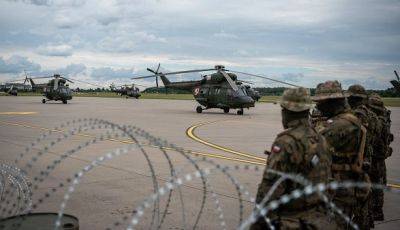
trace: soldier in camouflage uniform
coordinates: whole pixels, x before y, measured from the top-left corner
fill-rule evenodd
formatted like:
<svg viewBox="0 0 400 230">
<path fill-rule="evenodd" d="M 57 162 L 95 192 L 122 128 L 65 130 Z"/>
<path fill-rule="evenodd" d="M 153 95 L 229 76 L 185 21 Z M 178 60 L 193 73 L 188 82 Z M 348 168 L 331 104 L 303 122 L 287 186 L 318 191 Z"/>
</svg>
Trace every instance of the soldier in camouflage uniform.
<svg viewBox="0 0 400 230">
<path fill-rule="evenodd" d="M 268 155 L 267 165 L 263 177 L 262 181 L 259 185 L 256 199 L 259 209 L 267 194 L 272 193 L 271 200 L 279 199 L 279 197 L 303 186 L 288 179 L 284 181 L 274 190 L 270 191 L 274 184 L 280 177 L 280 176 L 266 172 L 271 169 L 285 173 L 301 175 L 312 183 L 327 183 L 331 178 L 330 164 L 331 162 L 329 150 L 325 139 L 311 126 L 309 118 L 309 111 L 311 104 L 310 93 L 308 89 L 303 88 L 287 89 L 283 95 L 281 100 L 282 114 L 282 121 L 283 125 L 286 130 L 279 134 L 273 144 L 270 152 L 266 151 Z M 275 228 L 280 229 L 336 229 L 336 224 L 329 219 L 327 215 L 321 199 L 318 195 L 313 195 L 306 198 L 302 198 L 294 200 L 272 212 L 267 214 Z M 262 216 L 251 227 L 251 229 L 268 229 L 268 225 Z"/>
<path fill-rule="evenodd" d="M 346 93 L 346 97 L 354 115 L 361 121 L 362 125 L 366 128 L 367 132 L 365 149 L 364 156 L 364 162 L 363 166 L 364 171 L 368 173 L 372 183 L 375 183 L 372 179 L 373 175 L 370 170 L 373 158 L 373 147 L 375 142 L 380 141 L 377 140 L 378 128 L 379 120 L 375 113 L 367 107 L 368 101 L 368 96 L 366 91 L 364 87 L 360 85 L 353 85 L 348 88 Z M 372 228 L 374 225 L 374 219 L 372 210 L 373 204 L 372 197 L 371 194 L 368 198 L 368 205 L 363 205 L 359 207 L 356 211 L 356 218 L 366 221 L 362 226 L 366 226 L 369 224 Z M 368 217 L 368 219 L 362 218 L 364 217 Z"/>
<path fill-rule="evenodd" d="M 372 158 L 371 171 L 371 182 L 379 184 L 386 185 L 386 170 L 385 159 L 391 155 L 392 151 L 390 144 L 393 140 L 393 136 L 390 132 L 390 127 L 391 123 L 390 118 L 390 111 L 385 108 L 383 102 L 380 97 L 376 94 L 372 94 L 369 98 L 369 102 L 368 106 L 376 113 L 379 119 L 378 126 L 378 137 L 376 142 L 374 145 L 374 150 Z M 375 221 L 380 221 L 384 220 L 383 208 L 384 198 L 384 192 L 379 189 L 372 189 L 373 216 Z"/>
<path fill-rule="evenodd" d="M 328 81 L 318 85 L 316 89 L 314 100 L 317 104 L 317 109 L 328 119 L 314 125 L 317 129 L 326 139 L 328 143 L 332 148 L 332 163 L 331 167 L 333 178 L 337 182 L 347 181 L 364 182 L 369 183 L 369 176 L 363 171 L 364 151 L 366 139 L 366 131 L 359 119 L 350 112 L 346 99 L 339 82 L 335 81 Z M 357 224 L 363 229 L 369 228 L 369 224 L 367 220 L 367 216 L 361 219 L 357 214 L 360 207 L 365 204 L 368 197 L 370 188 L 365 188 L 361 189 L 355 188 L 350 188 L 346 189 L 340 189 L 336 191 L 333 200 L 337 206 Z M 341 229 L 345 229 L 349 227 L 343 218 L 337 217 Z M 368 223 L 367 227 L 364 223 Z"/>
</svg>

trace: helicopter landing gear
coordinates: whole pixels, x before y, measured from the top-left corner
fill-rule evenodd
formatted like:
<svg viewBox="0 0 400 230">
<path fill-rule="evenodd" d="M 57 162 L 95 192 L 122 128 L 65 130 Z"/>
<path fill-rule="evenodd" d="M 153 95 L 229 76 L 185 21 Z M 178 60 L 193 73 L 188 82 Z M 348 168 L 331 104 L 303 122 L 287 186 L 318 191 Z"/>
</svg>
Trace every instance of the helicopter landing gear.
<svg viewBox="0 0 400 230">
<path fill-rule="evenodd" d="M 202 113 L 203 109 L 201 106 L 197 106 L 196 109 L 197 114 L 198 113 Z"/>
<path fill-rule="evenodd" d="M 229 113 L 229 109 L 230 110 L 228 107 L 224 107 L 226 108 L 223 108 L 224 113 Z"/>
<path fill-rule="evenodd" d="M 63 104 L 67 104 L 67 100 L 63 100 L 63 102 L 62 100 Z"/>
<path fill-rule="evenodd" d="M 42 102 L 43 104 L 47 102 L 46 101 L 45 99 L 42 99 Z"/>
<path fill-rule="evenodd" d="M 243 112 L 243 108 L 242 108 L 237 111 L 237 115 L 243 115 L 244 111 Z"/>
</svg>

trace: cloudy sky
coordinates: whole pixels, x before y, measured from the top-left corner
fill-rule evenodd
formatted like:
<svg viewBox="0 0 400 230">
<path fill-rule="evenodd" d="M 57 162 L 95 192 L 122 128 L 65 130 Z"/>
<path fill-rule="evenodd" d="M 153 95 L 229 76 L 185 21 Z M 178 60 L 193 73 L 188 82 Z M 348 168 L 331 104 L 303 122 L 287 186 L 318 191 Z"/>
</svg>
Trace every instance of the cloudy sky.
<svg viewBox="0 0 400 230">
<path fill-rule="evenodd" d="M 389 80 L 394 78 L 393 69 L 400 69 L 400 1 L 383 0 L 323 1 L 282 0 L 278 1 L 240 0 L 225 1 L 215 0 L 189 1 L 181 0 L 0 0 L 0 81 L 22 78 L 24 69 L 32 76 L 41 76 L 60 73 L 70 77 L 103 85 L 129 82 L 129 78 L 138 75 L 146 74 L 145 68 L 158 65 L 159 61 L 166 70 L 177 70 L 199 68 L 208 68 L 217 64 L 222 64 L 231 69 L 264 75 L 313 88 L 319 82 L 331 79 L 338 79 L 346 88 L 349 84 L 360 83 L 371 89 L 384 89 L 390 86 Z M 261 86 L 278 86 L 269 82 L 241 76 L 241 79 L 253 80 Z M 139 82 L 154 86 L 154 80 Z M 175 78 L 182 79 L 182 75 Z"/>
</svg>

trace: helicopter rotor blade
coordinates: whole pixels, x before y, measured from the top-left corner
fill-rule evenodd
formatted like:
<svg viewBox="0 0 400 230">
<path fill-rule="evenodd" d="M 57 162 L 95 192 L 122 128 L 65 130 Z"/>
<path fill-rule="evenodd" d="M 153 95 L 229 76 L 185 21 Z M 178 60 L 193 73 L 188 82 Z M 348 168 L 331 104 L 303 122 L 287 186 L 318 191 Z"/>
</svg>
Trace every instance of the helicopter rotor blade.
<svg viewBox="0 0 400 230">
<path fill-rule="evenodd" d="M 285 81 L 278 80 L 271 78 L 260 75 L 252 74 L 238 71 L 234 71 L 230 70 L 230 72 L 241 74 L 247 75 L 249 76 L 256 77 L 272 81 L 280 83 L 291 86 L 296 87 L 301 87 L 301 86 L 285 82 Z"/>
<path fill-rule="evenodd" d="M 138 79 L 149 78 L 158 76 L 163 75 L 171 75 L 187 73 L 203 72 L 210 71 L 214 71 L 217 69 L 213 68 L 211 69 L 204 69 L 192 70 L 180 71 L 164 73 L 155 73 L 154 75 L 144 76 L 132 78 L 130 79 Z M 147 70 L 154 73 L 155 71 L 148 68 Z"/>
<path fill-rule="evenodd" d="M 154 72 L 158 73 L 160 68 L 160 63 L 159 63 L 156 71 Z"/>
<path fill-rule="evenodd" d="M 400 81 L 399 75 L 398 74 L 396 70 L 394 70 L 394 72 L 396 76 L 398 81 Z"/>
<path fill-rule="evenodd" d="M 104 86 L 89 82 L 76 79 L 70 78 L 70 79 L 75 81 L 78 82 L 82 83 L 87 84 L 101 88 L 105 87 Z M 110 87 L 112 86 L 116 87 L 114 83 L 113 82 L 110 86 Z"/>
<path fill-rule="evenodd" d="M 24 80 L 24 85 L 28 80 L 28 76 L 24 68 L 25 79 Z"/>
<path fill-rule="evenodd" d="M 52 78 L 55 76 L 47 76 L 43 77 L 32 77 L 29 79 L 41 79 Z"/>
<path fill-rule="evenodd" d="M 61 78 L 71 83 L 75 83 L 69 79 L 70 78 L 62 77 L 58 77 Z"/>
<path fill-rule="evenodd" d="M 248 84 L 253 84 L 251 85 L 256 84 L 254 82 L 241 80 L 236 80 L 239 82 L 240 82 Z"/>
<path fill-rule="evenodd" d="M 238 86 L 236 84 L 227 73 L 223 70 L 219 70 L 220 74 L 221 72 L 222 74 L 225 78 L 234 91 L 238 91 Z"/>
</svg>

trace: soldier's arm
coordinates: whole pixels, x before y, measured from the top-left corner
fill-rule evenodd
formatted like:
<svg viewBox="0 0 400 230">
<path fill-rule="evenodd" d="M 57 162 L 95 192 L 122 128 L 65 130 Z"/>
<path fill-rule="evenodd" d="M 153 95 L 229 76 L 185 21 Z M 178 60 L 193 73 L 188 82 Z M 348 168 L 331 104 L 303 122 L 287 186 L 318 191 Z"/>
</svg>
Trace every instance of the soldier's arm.
<svg viewBox="0 0 400 230">
<path fill-rule="evenodd" d="M 298 153 L 299 152 L 298 147 L 295 142 L 291 137 L 281 137 L 275 141 L 271 148 L 271 150 L 267 160 L 267 165 L 264 172 L 263 178 L 258 190 L 256 202 L 260 203 L 274 184 L 281 176 L 268 172 L 268 170 L 273 170 L 278 171 L 284 173 L 297 174 L 298 168 L 296 162 L 301 160 Z M 273 194 L 272 199 L 275 199 L 287 192 L 286 189 L 289 182 L 286 180 L 277 187 Z"/>
</svg>

